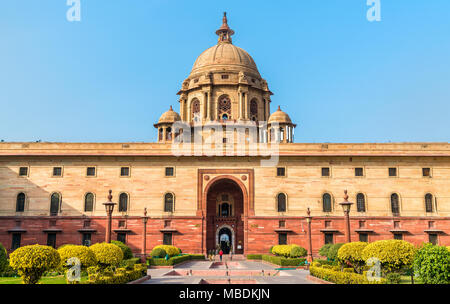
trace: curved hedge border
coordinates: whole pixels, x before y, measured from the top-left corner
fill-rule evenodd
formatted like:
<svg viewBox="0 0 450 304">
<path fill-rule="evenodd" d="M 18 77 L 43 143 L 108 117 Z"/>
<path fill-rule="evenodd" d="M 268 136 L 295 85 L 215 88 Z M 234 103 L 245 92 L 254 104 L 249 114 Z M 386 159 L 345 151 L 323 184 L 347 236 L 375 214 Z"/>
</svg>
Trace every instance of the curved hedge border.
<svg viewBox="0 0 450 304">
<path fill-rule="evenodd" d="M 383 278 L 380 279 L 380 281 L 369 281 L 366 276 L 354 273 L 347 271 L 343 272 L 334 270 L 330 267 L 331 268 L 326 268 L 315 266 L 311 266 L 309 269 L 311 275 L 318 278 L 331 282 L 338 284 L 386 284 L 386 280 Z M 350 270 L 353 271 L 353 269 Z"/>
<path fill-rule="evenodd" d="M 171 266 L 190 260 L 205 260 L 205 256 L 201 254 L 188 254 L 184 255 L 181 255 L 172 257 L 167 260 L 164 258 L 156 258 L 148 257 L 147 259 L 149 263 L 149 265 L 154 266 Z"/>
</svg>

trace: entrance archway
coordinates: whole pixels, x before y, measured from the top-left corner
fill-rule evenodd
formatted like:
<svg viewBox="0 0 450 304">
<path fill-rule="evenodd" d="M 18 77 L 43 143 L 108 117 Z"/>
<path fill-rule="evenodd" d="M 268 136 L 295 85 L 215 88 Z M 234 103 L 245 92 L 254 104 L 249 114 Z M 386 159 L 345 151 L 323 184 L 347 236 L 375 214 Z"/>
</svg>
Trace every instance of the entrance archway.
<svg viewBox="0 0 450 304">
<path fill-rule="evenodd" d="M 243 254 L 244 250 L 244 223 L 243 219 L 244 213 L 244 194 L 240 184 L 231 178 L 224 177 L 211 181 L 205 190 L 206 192 L 206 249 L 209 253 L 212 249 L 217 251 L 221 249 L 227 254 L 231 252 L 238 254 Z"/>
</svg>

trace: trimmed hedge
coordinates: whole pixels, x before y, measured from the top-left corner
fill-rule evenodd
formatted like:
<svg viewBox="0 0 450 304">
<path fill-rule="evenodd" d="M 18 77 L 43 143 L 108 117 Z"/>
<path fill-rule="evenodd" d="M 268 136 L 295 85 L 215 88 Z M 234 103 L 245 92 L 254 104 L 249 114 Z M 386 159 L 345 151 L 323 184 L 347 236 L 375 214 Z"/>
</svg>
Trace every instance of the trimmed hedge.
<svg viewBox="0 0 450 304">
<path fill-rule="evenodd" d="M 0 273 L 4 271 L 7 267 L 8 263 L 7 258 L 7 252 L 3 245 L 0 242 Z"/>
<path fill-rule="evenodd" d="M 357 274 L 353 272 L 353 269 L 350 269 L 352 272 L 346 272 L 337 271 L 323 267 L 320 267 L 311 265 L 309 269 L 311 275 L 318 278 L 331 282 L 338 284 L 385 284 L 386 280 L 380 277 L 380 281 L 369 281 L 365 275 Z"/>
<path fill-rule="evenodd" d="M 446 247 L 429 244 L 424 244 L 417 252 L 414 261 L 414 269 L 421 279 L 423 283 L 428 284 L 450 284 L 450 252 Z"/>
<path fill-rule="evenodd" d="M 345 243 L 339 243 L 331 245 L 327 253 L 327 258 L 333 261 L 336 261 L 337 259 L 337 254 L 339 250 L 344 244 Z"/>
<path fill-rule="evenodd" d="M 157 245 L 159 246 L 155 246 L 152 251 L 158 248 L 160 248 L 164 250 L 169 256 L 170 257 L 176 256 L 180 254 L 181 254 L 181 250 L 178 248 L 174 246 L 170 245 Z"/>
<path fill-rule="evenodd" d="M 57 250 L 60 256 L 61 260 L 61 267 L 66 268 L 73 267 L 68 265 L 67 266 L 67 262 L 70 258 L 74 257 L 79 259 L 81 264 L 81 269 L 86 269 L 97 264 L 97 260 L 95 255 L 93 251 L 89 248 L 85 246 L 79 245 L 66 245 L 58 248 Z"/>
<path fill-rule="evenodd" d="M 264 255 L 262 255 L 262 260 L 267 262 L 281 266 L 300 266 L 304 264 L 305 264 L 306 260 L 305 258 L 286 258 L 278 256 Z"/>
<path fill-rule="evenodd" d="M 120 262 L 119 265 L 120 268 L 126 268 L 128 270 L 133 269 L 134 265 L 139 264 L 140 260 L 140 258 L 133 258 L 129 259 L 125 259 Z"/>
<path fill-rule="evenodd" d="M 245 257 L 249 260 L 262 260 L 262 254 L 250 254 Z"/>
<path fill-rule="evenodd" d="M 350 242 L 352 243 L 347 243 L 340 247 L 339 251 L 338 249 L 337 259 L 341 265 L 350 264 L 357 273 L 361 273 L 363 268 L 365 265 L 365 261 L 362 257 L 362 253 L 368 244 L 367 242 Z"/>
<path fill-rule="evenodd" d="M 281 256 L 294 258 L 299 257 L 303 257 L 307 255 L 307 253 L 306 249 L 295 244 L 290 244 L 292 245 L 277 245 L 272 248 L 272 253 L 277 256 Z"/>
<path fill-rule="evenodd" d="M 328 265 L 332 266 L 336 266 L 339 264 L 335 261 L 331 261 L 323 259 L 314 259 L 314 262 L 318 263 L 318 266 Z"/>
<path fill-rule="evenodd" d="M 329 249 L 334 245 L 332 244 L 326 244 L 322 246 L 319 250 L 319 254 L 324 257 L 327 257 Z"/>
<path fill-rule="evenodd" d="M 190 260 L 203 260 L 205 259 L 204 255 L 199 254 L 195 254 L 189 255 L 191 254 L 187 254 L 185 255 L 181 255 L 172 257 L 167 260 L 164 258 L 158 258 L 148 257 L 147 259 L 149 263 L 149 265 L 154 266 L 171 266 Z"/>
<path fill-rule="evenodd" d="M 17 271 L 22 278 L 24 284 L 36 284 L 44 273 L 45 272 L 57 268 L 60 264 L 60 255 L 55 249 L 49 246 L 37 245 L 38 244 L 21 247 L 10 254 L 10 264 L 13 269 Z"/>
<path fill-rule="evenodd" d="M 88 268 L 89 278 L 86 284 L 123 284 L 139 279 L 144 276 L 145 276 L 147 272 L 147 268 L 142 264 L 135 264 L 132 270 L 128 270 L 125 268 L 117 268 L 115 272 L 105 271 L 98 271 L 98 268 L 94 267 Z"/>
<path fill-rule="evenodd" d="M 165 250 L 161 248 L 154 248 L 151 253 L 150 255 L 151 257 L 160 258 L 164 258 L 166 255 L 167 254 Z"/>
</svg>

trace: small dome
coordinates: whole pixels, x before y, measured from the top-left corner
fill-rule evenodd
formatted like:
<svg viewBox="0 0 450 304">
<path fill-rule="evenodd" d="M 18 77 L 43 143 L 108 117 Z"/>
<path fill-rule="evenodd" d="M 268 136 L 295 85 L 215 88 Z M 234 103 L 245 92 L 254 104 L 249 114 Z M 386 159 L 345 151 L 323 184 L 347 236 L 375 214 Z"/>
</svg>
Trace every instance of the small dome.
<svg viewBox="0 0 450 304">
<path fill-rule="evenodd" d="M 280 106 L 278 106 L 278 109 L 274 113 L 270 115 L 268 122 L 269 124 L 272 123 L 276 122 L 279 123 L 283 123 L 292 124 L 292 122 L 289 116 L 289 115 L 282 111 L 281 110 Z"/>
<path fill-rule="evenodd" d="M 172 106 L 170 106 L 170 109 L 166 112 L 162 114 L 158 122 L 158 124 L 165 123 L 173 123 L 177 121 L 180 121 L 181 119 L 180 115 L 177 112 L 173 111 Z"/>
</svg>

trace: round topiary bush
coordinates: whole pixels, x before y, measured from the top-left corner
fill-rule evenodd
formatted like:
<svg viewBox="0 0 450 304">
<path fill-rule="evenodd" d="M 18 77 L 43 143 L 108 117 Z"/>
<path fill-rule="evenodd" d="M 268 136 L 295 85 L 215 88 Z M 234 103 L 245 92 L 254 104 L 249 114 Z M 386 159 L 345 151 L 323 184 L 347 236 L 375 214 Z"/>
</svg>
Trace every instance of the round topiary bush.
<svg viewBox="0 0 450 304">
<path fill-rule="evenodd" d="M 307 250 L 305 248 L 298 246 L 294 246 L 291 248 L 290 255 L 291 258 L 304 257 L 307 255 Z"/>
<path fill-rule="evenodd" d="M 411 267 L 413 262 L 416 251 L 415 247 L 411 243 L 401 240 L 381 240 L 369 244 L 365 247 L 362 253 L 362 257 L 367 264 L 368 259 L 374 258 L 378 259 L 381 267 L 381 271 L 385 274 L 392 272 L 398 271 L 404 268 Z"/>
<path fill-rule="evenodd" d="M 418 250 L 414 259 L 413 265 L 415 273 L 417 273 L 421 279 L 423 283 L 428 284 L 450 284 L 450 251 L 446 247 L 440 246 L 435 246 L 431 244 L 425 244 Z"/>
<path fill-rule="evenodd" d="M 327 257 L 329 249 L 334 245 L 332 244 L 326 244 L 322 246 L 319 250 L 319 254 L 324 257 Z"/>
<path fill-rule="evenodd" d="M 81 269 L 84 270 L 88 268 L 97 264 L 97 259 L 93 251 L 88 247 L 80 245 L 66 245 L 58 248 L 57 250 L 60 256 L 61 260 L 61 266 L 67 268 L 72 266 L 67 265 L 67 261 L 71 258 L 74 257 L 79 259 L 81 264 Z"/>
<path fill-rule="evenodd" d="M 60 264 L 60 257 L 58 252 L 53 248 L 49 246 L 37 245 L 30 245 L 28 246 L 20 247 L 10 254 L 10 264 L 13 269 L 17 271 L 22 278 L 24 284 L 36 284 L 39 280 L 45 271 L 56 269 Z"/>
<path fill-rule="evenodd" d="M 166 255 L 167 254 L 165 250 L 161 248 L 154 248 L 151 253 L 152 258 L 153 257 L 160 258 L 164 258 Z"/>
<path fill-rule="evenodd" d="M 341 246 L 338 251 L 337 255 L 337 259 L 341 265 L 350 264 L 357 273 L 362 273 L 363 268 L 365 264 L 365 261 L 362 256 L 363 251 L 368 244 L 367 242 L 350 242 L 352 243 L 347 243 Z"/>
<path fill-rule="evenodd" d="M 333 244 L 329 249 L 327 253 L 327 258 L 333 261 L 337 260 L 337 256 L 338 250 L 345 244 L 343 243 L 336 243 L 338 244 Z"/>
<path fill-rule="evenodd" d="M 116 245 L 109 243 L 97 243 L 89 247 L 95 255 L 99 265 L 103 267 L 113 266 L 117 266 L 123 259 L 123 253 L 121 249 Z"/>
<path fill-rule="evenodd" d="M 7 257 L 7 252 L 3 245 L 0 242 L 0 272 L 2 272 L 6 269 L 8 264 Z"/>
<path fill-rule="evenodd" d="M 132 250 L 128 246 L 123 243 L 119 241 L 114 241 L 115 240 L 111 241 L 111 243 L 116 245 L 119 246 L 123 253 L 123 259 L 129 259 L 133 258 Z"/>
<path fill-rule="evenodd" d="M 176 247 L 171 245 L 158 245 L 153 248 L 153 250 L 157 248 L 161 248 L 165 250 L 165 251 L 170 257 L 178 255 L 181 253 L 179 248 Z"/>
</svg>

